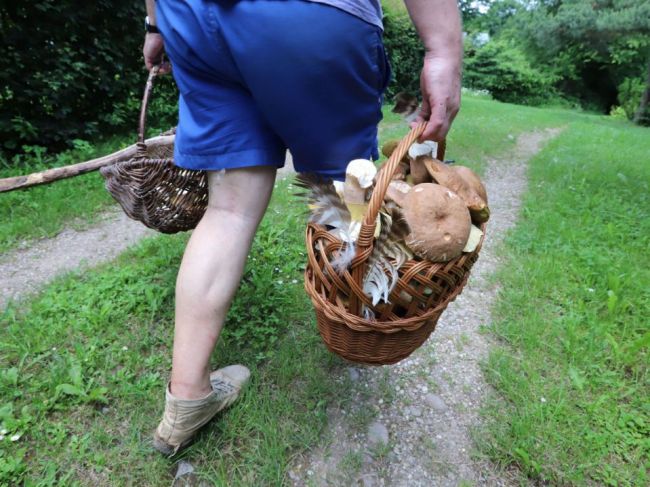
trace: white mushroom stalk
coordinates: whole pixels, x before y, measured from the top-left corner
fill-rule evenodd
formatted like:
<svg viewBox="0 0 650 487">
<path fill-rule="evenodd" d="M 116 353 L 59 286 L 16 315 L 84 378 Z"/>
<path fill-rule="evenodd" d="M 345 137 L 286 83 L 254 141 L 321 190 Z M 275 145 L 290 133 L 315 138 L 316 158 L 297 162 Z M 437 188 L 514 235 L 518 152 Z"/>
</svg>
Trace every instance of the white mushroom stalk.
<svg viewBox="0 0 650 487">
<path fill-rule="evenodd" d="M 346 177 L 343 190 L 343 198 L 351 216 L 351 225 L 348 233 L 355 241 L 358 236 L 361 227 L 361 223 L 367 210 L 367 204 L 366 199 L 368 191 L 372 186 L 378 170 L 372 161 L 364 159 L 355 159 L 348 164 L 346 171 Z"/>
</svg>

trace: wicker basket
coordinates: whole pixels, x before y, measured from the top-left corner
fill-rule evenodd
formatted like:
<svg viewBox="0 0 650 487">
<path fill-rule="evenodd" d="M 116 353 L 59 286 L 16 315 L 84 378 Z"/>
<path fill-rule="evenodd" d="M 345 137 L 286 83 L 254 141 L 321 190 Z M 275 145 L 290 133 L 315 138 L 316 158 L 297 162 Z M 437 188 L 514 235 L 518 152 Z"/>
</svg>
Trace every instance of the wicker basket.
<svg viewBox="0 0 650 487">
<path fill-rule="evenodd" d="M 158 67 L 154 67 L 150 73 L 143 97 L 139 122 L 137 152 L 132 159 L 101 168 L 100 172 L 105 179 L 106 188 L 130 218 L 141 222 L 148 227 L 164 233 L 175 233 L 195 228 L 205 211 L 208 199 L 208 192 L 206 172 L 183 169 L 174 165 L 172 157 L 173 153 L 152 153 L 145 144 L 145 126 L 147 109 Z"/>
<path fill-rule="evenodd" d="M 399 162 L 424 129 L 424 124 L 420 124 L 403 139 L 380 171 L 362 225 L 357 244 L 357 253 L 348 271 L 338 275 L 330 264 L 344 244 L 320 225 L 309 224 L 306 231 L 306 242 L 308 261 L 305 273 L 305 288 L 311 299 L 315 309 L 319 331 L 328 349 L 350 361 L 372 365 L 393 364 L 407 357 L 424 342 L 435 328 L 437 321 L 450 302 L 460 293 L 467 281 L 471 269 L 478 256 L 483 239 L 474 252 L 466 253 L 448 262 L 437 263 L 416 259 L 409 260 L 399 269 L 399 279 L 389 298 L 389 303 L 381 303 L 373 307 L 370 298 L 361 290 L 367 261 L 372 252 L 375 222 L 389 184 Z M 362 317 L 361 311 L 364 304 L 374 311 L 376 320 L 369 320 Z M 444 158 L 444 144 L 437 154 L 439 159 Z"/>
</svg>

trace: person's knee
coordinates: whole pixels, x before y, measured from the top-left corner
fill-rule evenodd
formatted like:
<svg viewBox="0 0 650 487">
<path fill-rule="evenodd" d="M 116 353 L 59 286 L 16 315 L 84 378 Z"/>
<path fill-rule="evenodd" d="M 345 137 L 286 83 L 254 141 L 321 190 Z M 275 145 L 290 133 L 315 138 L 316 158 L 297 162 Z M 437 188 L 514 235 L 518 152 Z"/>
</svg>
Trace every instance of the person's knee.
<svg viewBox="0 0 650 487">
<path fill-rule="evenodd" d="M 220 217 L 236 223 L 258 222 L 267 207 L 275 179 L 276 168 L 267 166 L 259 166 L 209 173 L 208 179 L 209 189 L 209 198 L 206 213 L 209 217 Z"/>
</svg>

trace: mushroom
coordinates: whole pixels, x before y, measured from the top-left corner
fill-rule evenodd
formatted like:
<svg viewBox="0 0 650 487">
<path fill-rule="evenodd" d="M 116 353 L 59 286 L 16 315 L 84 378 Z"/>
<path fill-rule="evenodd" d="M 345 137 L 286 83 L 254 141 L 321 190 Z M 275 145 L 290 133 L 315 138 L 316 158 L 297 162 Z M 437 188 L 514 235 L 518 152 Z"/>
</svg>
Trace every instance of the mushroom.
<svg viewBox="0 0 650 487">
<path fill-rule="evenodd" d="M 471 219 L 468 209 L 462 199 L 455 193 L 449 189 L 434 183 L 425 183 L 415 186 L 405 197 L 403 203 L 403 214 L 412 232 L 406 239 L 407 246 L 419 257 L 435 262 L 446 262 L 460 255 L 468 241 L 471 227 Z"/>
<path fill-rule="evenodd" d="M 349 163 L 346 169 L 346 177 L 344 187 L 344 199 L 347 204 L 364 204 L 366 200 L 366 195 L 367 189 L 371 187 L 377 172 L 376 166 L 371 161 L 364 159 L 355 159 Z"/>
<path fill-rule="evenodd" d="M 343 190 L 343 199 L 350 213 L 351 220 L 349 232 L 353 239 L 357 238 L 367 207 L 366 198 L 368 190 L 373 185 L 374 179 L 377 173 L 377 169 L 373 162 L 365 159 L 355 159 L 349 163 L 346 169 L 346 177 Z"/>
<path fill-rule="evenodd" d="M 479 228 L 472 224 L 471 228 L 469 238 L 466 245 L 462 251 L 467 253 L 474 252 L 480 242 L 482 235 L 483 237 L 483 232 Z"/>
<path fill-rule="evenodd" d="M 412 184 L 417 185 L 423 183 L 431 182 L 431 178 L 428 171 L 420 157 L 431 155 L 432 147 L 428 144 L 413 143 L 409 148 L 408 153 L 410 161 L 410 173 L 412 177 Z"/>
<path fill-rule="evenodd" d="M 399 143 L 399 140 L 394 139 L 388 141 L 383 144 L 381 151 L 383 155 L 388 159 L 397 147 Z"/>
<path fill-rule="evenodd" d="M 408 154 L 411 159 L 415 159 L 421 156 L 430 156 L 432 153 L 432 148 L 430 144 L 424 143 L 421 144 L 416 142 L 409 147 Z"/>
<path fill-rule="evenodd" d="M 488 202 L 487 192 L 485 187 L 480 179 L 476 173 L 469 168 L 465 166 L 459 165 L 453 165 L 449 167 L 467 182 L 466 183 L 485 201 L 486 205 Z"/>
<path fill-rule="evenodd" d="M 398 180 L 405 181 L 410 171 L 410 166 L 408 163 L 400 162 L 392 178 L 394 180 Z"/>
<path fill-rule="evenodd" d="M 407 154 L 401 160 L 397 169 L 392 178 L 392 179 L 396 179 L 403 180 L 405 179 L 409 171 L 410 160 Z M 386 158 L 390 157 L 396 148 L 400 141 L 396 140 L 388 140 L 382 147 L 382 153 Z"/>
<path fill-rule="evenodd" d="M 392 201 L 401 207 L 407 194 L 411 191 L 412 187 L 406 182 L 397 180 L 392 180 L 389 185 L 386 192 L 385 199 L 389 201 Z"/>
<path fill-rule="evenodd" d="M 426 156 L 418 158 L 423 162 L 431 177 L 439 184 L 453 191 L 459 195 L 468 207 L 473 221 L 478 224 L 486 222 L 489 218 L 490 214 L 487 203 L 467 181 L 449 166 L 435 159 Z"/>
</svg>

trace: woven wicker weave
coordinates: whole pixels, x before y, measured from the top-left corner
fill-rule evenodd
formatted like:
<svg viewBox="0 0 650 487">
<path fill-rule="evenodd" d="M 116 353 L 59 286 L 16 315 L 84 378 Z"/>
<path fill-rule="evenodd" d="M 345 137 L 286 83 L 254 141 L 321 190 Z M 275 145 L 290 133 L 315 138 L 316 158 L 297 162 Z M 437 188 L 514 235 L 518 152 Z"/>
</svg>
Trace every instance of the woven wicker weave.
<svg viewBox="0 0 650 487">
<path fill-rule="evenodd" d="M 154 68 L 150 73 L 143 98 L 139 122 L 138 139 L 138 150 L 136 156 L 132 159 L 101 168 L 100 172 L 105 179 L 106 188 L 130 218 L 140 221 L 148 227 L 164 233 L 175 233 L 195 228 L 205 211 L 208 199 L 207 177 L 205 171 L 196 171 L 184 169 L 173 165 L 173 147 L 150 151 L 145 144 L 145 127 L 147 108 L 158 69 Z"/>
<path fill-rule="evenodd" d="M 420 124 L 403 139 L 380 171 L 357 242 L 357 253 L 349 271 L 339 274 L 330 265 L 344 245 L 321 225 L 309 224 L 306 233 L 308 261 L 305 273 L 305 288 L 311 299 L 315 309 L 319 331 L 327 347 L 333 352 L 350 361 L 372 365 L 391 364 L 406 358 L 428 338 L 445 308 L 461 291 L 466 283 L 471 269 L 478 256 L 482 239 L 476 250 L 444 263 L 435 263 L 418 259 L 409 260 L 399 269 L 399 280 L 389 298 L 389 303 L 381 303 L 373 307 L 370 298 L 361 290 L 367 261 L 372 252 L 375 222 L 389 184 L 399 162 L 424 129 L 425 124 Z M 375 312 L 376 320 L 369 320 L 362 317 L 361 311 L 364 304 Z M 444 143 L 437 154 L 439 159 L 444 158 Z"/>
</svg>

